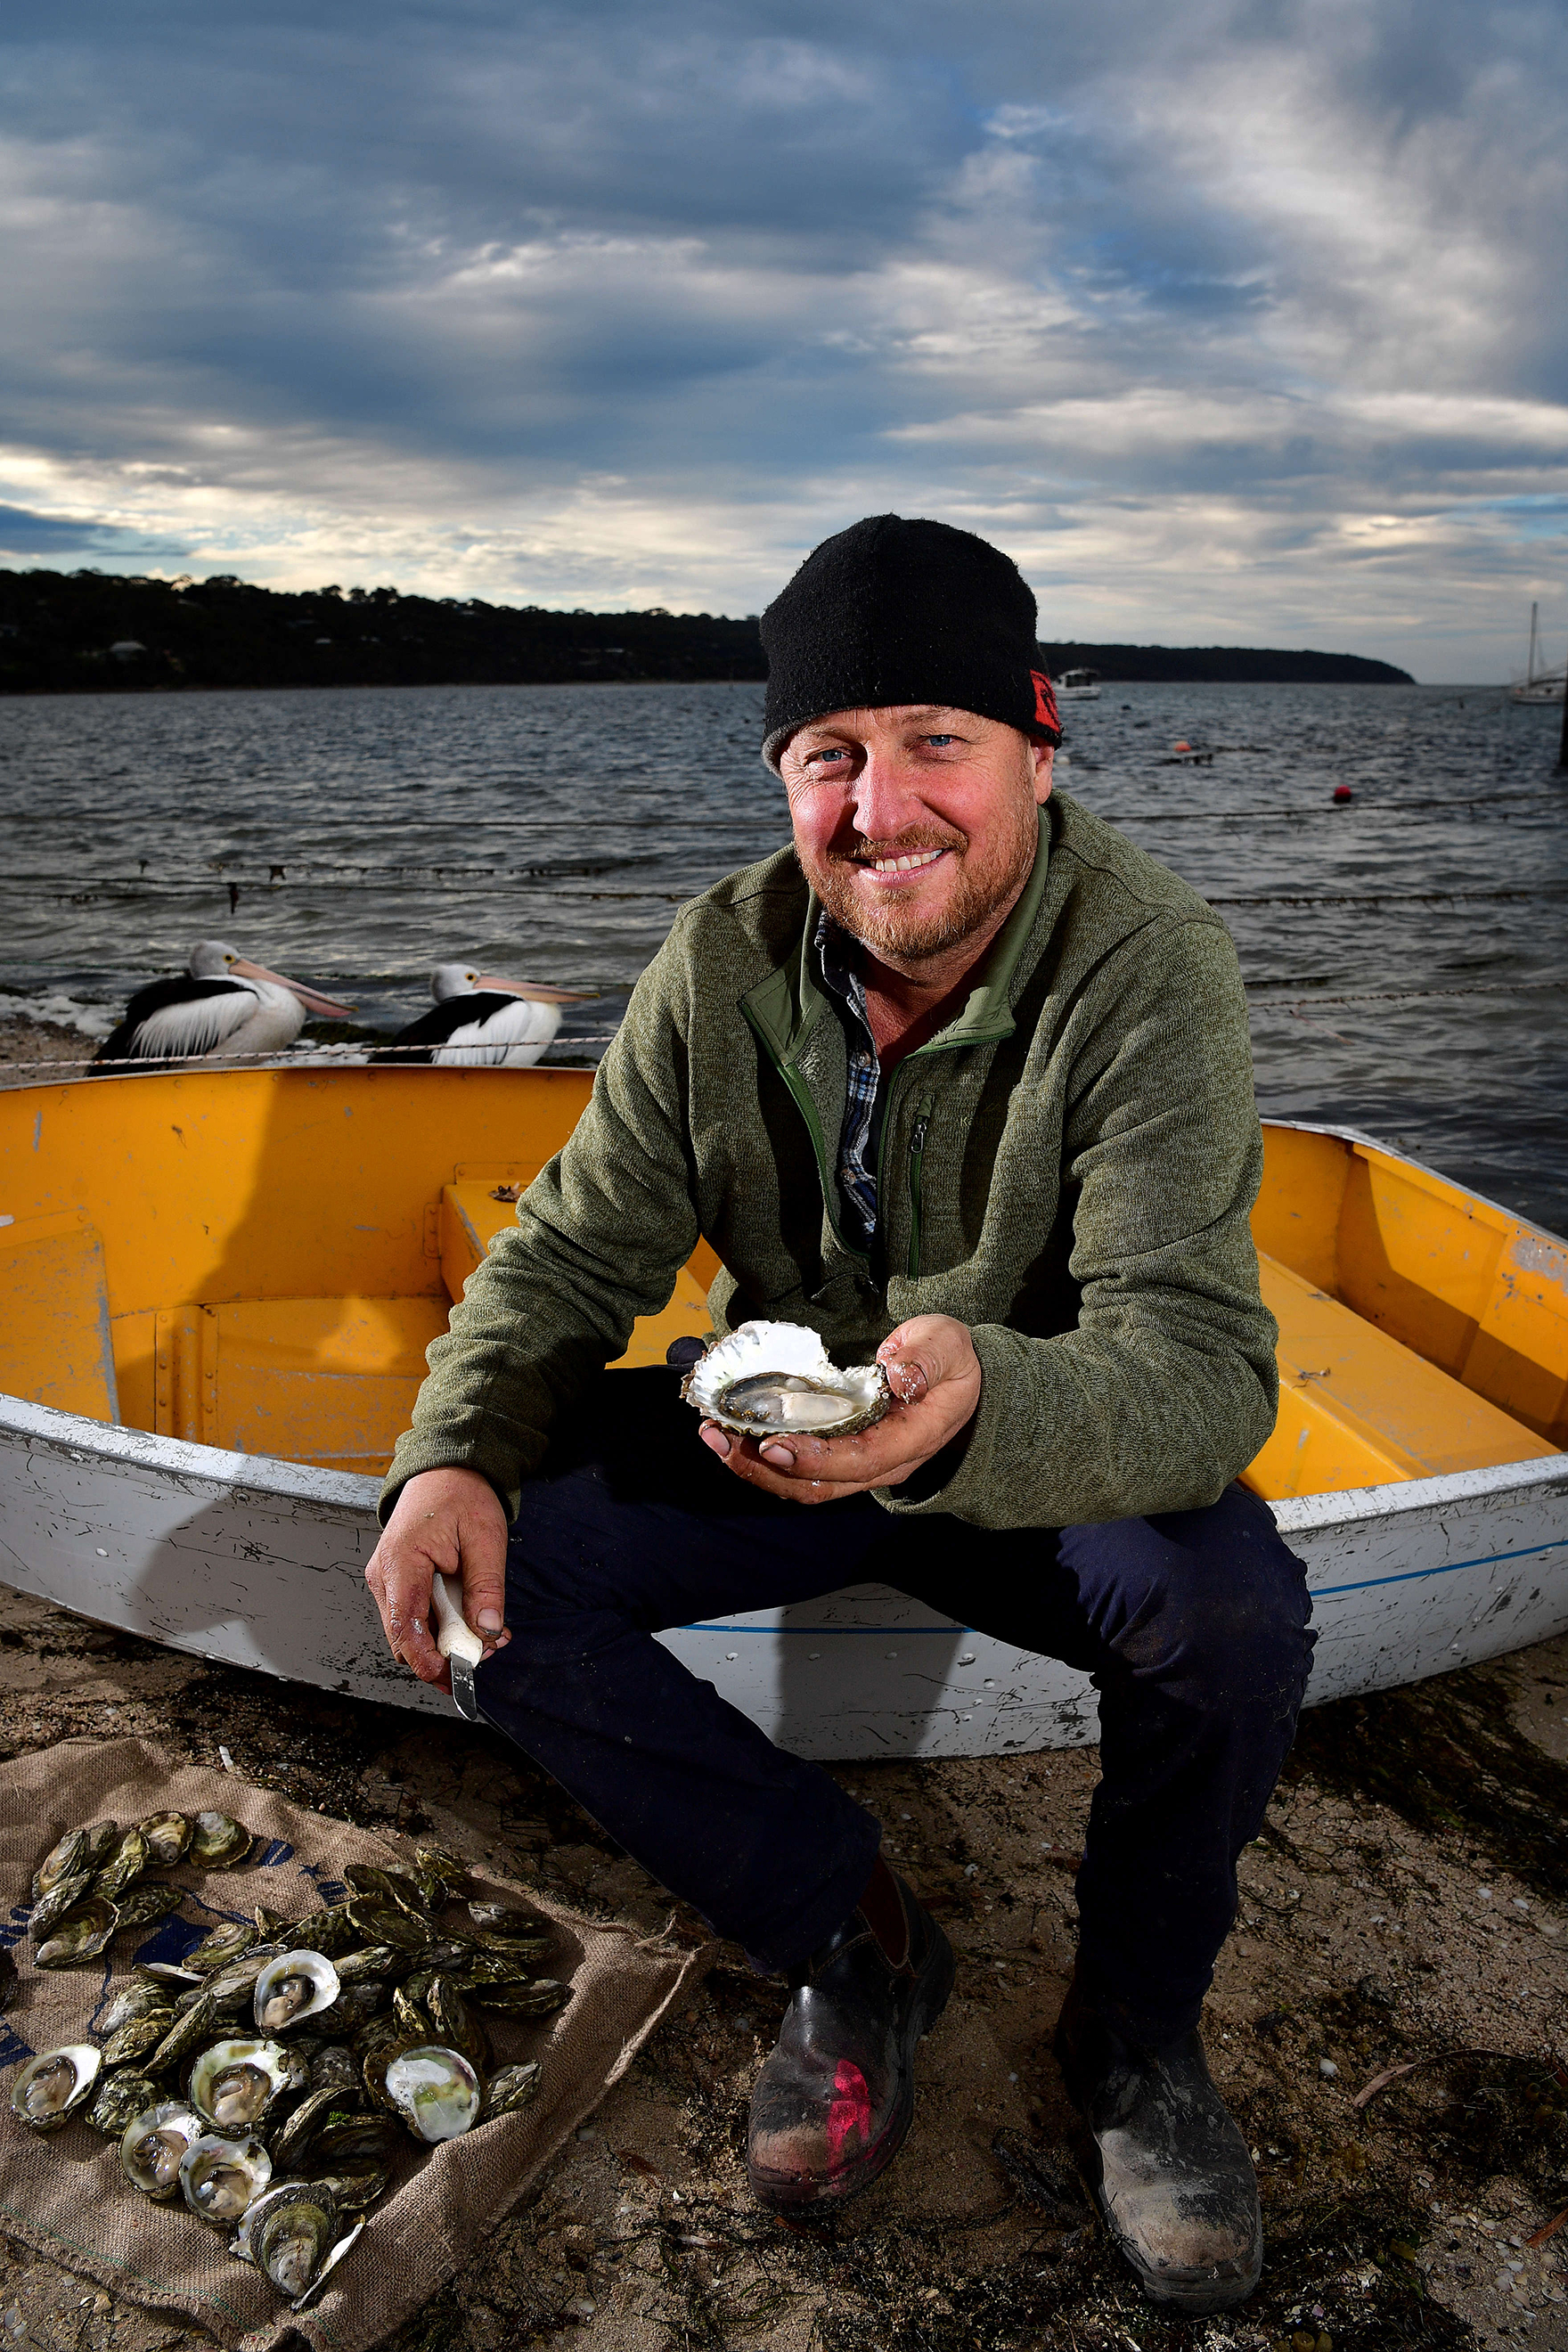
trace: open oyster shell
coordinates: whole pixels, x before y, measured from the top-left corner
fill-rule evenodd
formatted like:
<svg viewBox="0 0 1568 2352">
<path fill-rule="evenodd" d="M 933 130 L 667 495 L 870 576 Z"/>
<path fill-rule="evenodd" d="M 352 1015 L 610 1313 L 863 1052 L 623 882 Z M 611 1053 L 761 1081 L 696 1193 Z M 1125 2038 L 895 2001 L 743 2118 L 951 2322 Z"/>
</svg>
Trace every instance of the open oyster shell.
<svg viewBox="0 0 1568 2352">
<path fill-rule="evenodd" d="M 204 2135 L 190 2141 L 179 2164 L 179 2186 L 190 2209 L 216 2227 L 237 2221 L 248 2205 L 268 2187 L 272 2169 L 270 2158 L 262 2141 L 252 2134 L 234 2138 L 216 2133 Z"/>
<path fill-rule="evenodd" d="M 852 1434 L 881 1419 L 894 1401 L 886 1375 L 879 1363 L 842 1370 L 833 1364 L 814 1330 L 789 1323 L 749 1322 L 711 1347 L 683 1382 L 682 1395 L 707 1418 L 736 1434 L 757 1436 L 791 1434 L 831 1438 Z"/>
<path fill-rule="evenodd" d="M 416 2137 L 433 2144 L 468 2131 L 479 2114 L 481 2093 L 478 2075 L 467 2058 L 454 2049 L 426 2044 L 402 2051 L 387 2065 L 384 2080 L 387 2095 Z"/>
<path fill-rule="evenodd" d="M 180 2195 L 180 2165 L 190 2145 L 203 2135 L 205 2122 L 184 2101 L 165 2101 L 145 2108 L 129 2121 L 121 2138 L 121 2167 L 127 2179 L 144 2195 L 155 2201 L 169 2201 Z"/>
<path fill-rule="evenodd" d="M 225 2040 L 200 2053 L 192 2069 L 189 2086 L 191 2103 L 212 2130 L 240 2135 L 256 2127 L 289 2081 L 289 2057 L 280 2045 L 271 2040 L 247 2037 Z"/>
<path fill-rule="evenodd" d="M 36 2132 L 53 2132 L 84 2104 L 98 2078 L 101 2063 L 100 2051 L 91 2045 L 65 2045 L 33 2057 L 23 2067 L 14 2084 L 11 2105 L 16 2116 Z"/>
<path fill-rule="evenodd" d="M 280 1953 L 259 1971 L 254 1988 L 253 2012 L 259 2030 L 273 2033 L 290 2030 L 329 2008 L 338 2000 L 342 1983 L 332 1961 L 320 1951 L 305 1947 Z"/>
</svg>

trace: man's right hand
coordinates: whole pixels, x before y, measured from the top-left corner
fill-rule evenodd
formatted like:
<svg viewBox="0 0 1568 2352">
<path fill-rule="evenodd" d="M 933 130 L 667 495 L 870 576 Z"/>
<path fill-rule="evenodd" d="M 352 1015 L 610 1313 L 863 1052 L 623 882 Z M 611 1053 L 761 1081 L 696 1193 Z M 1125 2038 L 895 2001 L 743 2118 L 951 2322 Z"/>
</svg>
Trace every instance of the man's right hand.
<svg viewBox="0 0 1568 2352">
<path fill-rule="evenodd" d="M 393 1654 L 423 1681 L 450 1687 L 449 1668 L 437 1650 L 431 1628 L 433 1578 L 437 1571 L 462 1580 L 464 1620 L 485 1640 L 487 1655 L 510 1639 L 503 1625 L 508 1525 L 502 1505 L 489 1482 L 476 1472 L 452 1466 L 415 1475 L 404 1486 L 365 1572 Z"/>
</svg>

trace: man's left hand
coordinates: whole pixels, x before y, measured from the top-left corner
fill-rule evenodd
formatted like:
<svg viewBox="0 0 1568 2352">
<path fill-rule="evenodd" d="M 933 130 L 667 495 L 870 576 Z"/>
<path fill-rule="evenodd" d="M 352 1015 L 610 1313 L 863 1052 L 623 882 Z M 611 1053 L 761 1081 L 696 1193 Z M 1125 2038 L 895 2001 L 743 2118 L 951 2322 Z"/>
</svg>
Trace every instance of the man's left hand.
<svg viewBox="0 0 1568 2352">
<path fill-rule="evenodd" d="M 803 1436 L 740 1438 L 707 1421 L 700 1429 L 702 1440 L 737 1476 L 775 1496 L 806 1504 L 821 1503 L 879 1487 L 900 1486 L 966 1429 L 979 1404 L 983 1375 L 968 1327 L 954 1318 L 934 1315 L 917 1317 L 899 1327 L 877 1349 L 896 1401 L 882 1420 L 858 1434 L 827 1441 Z"/>
</svg>

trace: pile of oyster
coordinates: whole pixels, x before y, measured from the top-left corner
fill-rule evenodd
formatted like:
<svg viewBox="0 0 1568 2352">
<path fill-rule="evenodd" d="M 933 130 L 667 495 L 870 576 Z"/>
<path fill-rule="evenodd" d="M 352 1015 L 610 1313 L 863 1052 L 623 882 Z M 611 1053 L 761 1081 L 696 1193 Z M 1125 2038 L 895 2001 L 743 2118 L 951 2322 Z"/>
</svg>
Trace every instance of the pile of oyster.
<svg viewBox="0 0 1568 2352">
<path fill-rule="evenodd" d="M 122 2174 L 144 2197 L 184 2204 L 211 2226 L 231 2231 L 230 2251 L 260 2270 L 297 2311 L 314 2301 L 389 2183 L 404 2129 L 426 2147 L 526 2105 L 540 2081 L 538 2063 L 493 2067 L 482 2011 L 542 2018 L 570 1999 L 570 1986 L 533 1972 L 553 1933 L 539 1914 L 480 1898 L 461 1858 L 430 1844 L 417 1849 L 411 1872 L 350 1864 L 342 1871 L 346 1899 L 289 1920 L 258 1904 L 251 1919 L 225 1922 L 178 1962 L 136 1965 L 101 2017 L 102 2044 L 68 2045 L 38 2054 L 21 2068 L 12 2092 L 13 2114 L 36 2132 L 50 2133 L 75 2116 L 119 2142 Z M 31 1927 L 38 1967 L 61 1968 L 97 1958 L 121 1928 L 166 1916 L 185 1890 L 140 1880 L 151 1862 L 231 1866 L 250 1853 L 251 1834 L 226 1815 L 161 1813 L 123 1831 L 111 1822 L 68 1833 L 37 1868 Z"/>
</svg>

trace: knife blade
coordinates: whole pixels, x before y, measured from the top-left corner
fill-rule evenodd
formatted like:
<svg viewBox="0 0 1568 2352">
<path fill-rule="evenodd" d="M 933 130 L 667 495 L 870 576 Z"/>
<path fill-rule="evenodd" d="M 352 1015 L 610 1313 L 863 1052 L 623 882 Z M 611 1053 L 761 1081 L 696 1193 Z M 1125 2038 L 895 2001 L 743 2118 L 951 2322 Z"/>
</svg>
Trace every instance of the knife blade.
<svg viewBox="0 0 1568 2352">
<path fill-rule="evenodd" d="M 459 1712 L 469 1721 L 479 1720 L 479 1710 L 473 1673 L 486 1653 L 482 1637 L 467 1624 L 461 1609 L 462 1591 L 460 1582 L 437 1572 L 433 1580 L 432 1595 L 437 1622 L 437 1648 L 450 1665 L 453 1700 Z"/>
</svg>

